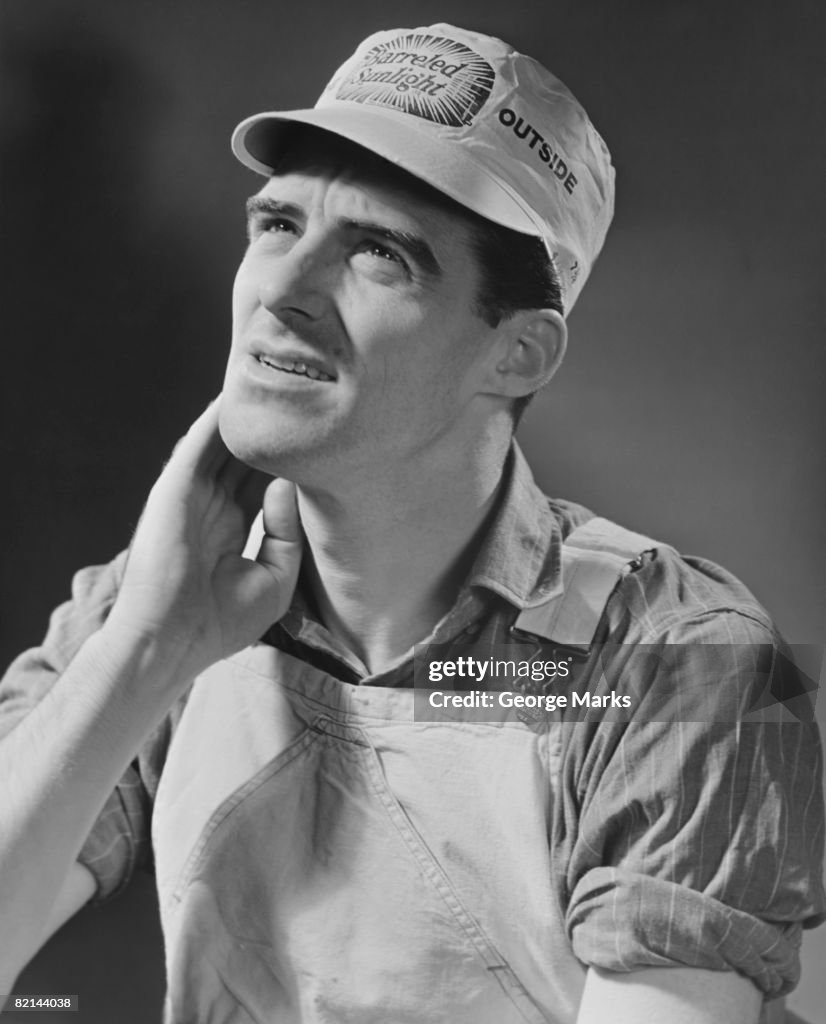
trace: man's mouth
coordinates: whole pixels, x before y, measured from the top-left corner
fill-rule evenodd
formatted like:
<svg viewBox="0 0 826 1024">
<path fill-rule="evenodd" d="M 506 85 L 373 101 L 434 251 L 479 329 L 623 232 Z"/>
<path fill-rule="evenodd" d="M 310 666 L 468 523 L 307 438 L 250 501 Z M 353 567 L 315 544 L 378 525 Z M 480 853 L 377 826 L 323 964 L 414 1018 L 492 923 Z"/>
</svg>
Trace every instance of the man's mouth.
<svg viewBox="0 0 826 1024">
<path fill-rule="evenodd" d="M 285 358 L 277 358 L 259 353 L 256 357 L 259 363 L 272 369 L 297 375 L 324 382 L 332 382 L 335 378 L 318 367 L 307 362 Z"/>
</svg>

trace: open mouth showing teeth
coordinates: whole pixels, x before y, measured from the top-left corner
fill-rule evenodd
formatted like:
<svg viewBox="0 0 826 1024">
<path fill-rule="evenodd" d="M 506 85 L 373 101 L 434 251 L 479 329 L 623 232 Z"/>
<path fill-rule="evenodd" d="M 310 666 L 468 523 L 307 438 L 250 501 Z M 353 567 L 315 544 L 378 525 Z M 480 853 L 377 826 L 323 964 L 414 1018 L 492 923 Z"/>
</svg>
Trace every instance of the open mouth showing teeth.
<svg viewBox="0 0 826 1024">
<path fill-rule="evenodd" d="M 258 362 L 272 369 L 307 377 L 311 379 L 330 383 L 334 378 L 325 372 L 304 362 L 287 359 L 281 359 L 277 360 L 263 355 L 257 355 Z"/>
</svg>

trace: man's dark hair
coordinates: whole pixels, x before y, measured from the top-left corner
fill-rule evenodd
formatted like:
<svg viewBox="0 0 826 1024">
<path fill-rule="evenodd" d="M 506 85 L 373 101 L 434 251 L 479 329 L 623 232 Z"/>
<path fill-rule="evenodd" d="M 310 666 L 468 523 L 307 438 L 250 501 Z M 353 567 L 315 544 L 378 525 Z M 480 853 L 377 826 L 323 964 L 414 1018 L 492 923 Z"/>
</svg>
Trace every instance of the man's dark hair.
<svg viewBox="0 0 826 1024">
<path fill-rule="evenodd" d="M 257 156 L 273 168 L 273 173 L 286 173 L 295 166 L 317 159 L 324 161 L 341 160 L 342 164 L 374 171 L 380 178 L 400 181 L 406 189 L 468 225 L 472 237 L 480 271 L 480 277 L 474 312 L 493 328 L 519 310 L 551 308 L 563 314 L 559 279 L 545 246 L 540 238 L 501 226 L 479 215 L 405 170 L 353 142 L 312 126 L 291 124 L 284 127 L 278 137 L 270 137 L 271 153 L 261 144 Z M 528 395 L 514 400 L 511 410 L 515 429 L 534 395 Z"/>
</svg>

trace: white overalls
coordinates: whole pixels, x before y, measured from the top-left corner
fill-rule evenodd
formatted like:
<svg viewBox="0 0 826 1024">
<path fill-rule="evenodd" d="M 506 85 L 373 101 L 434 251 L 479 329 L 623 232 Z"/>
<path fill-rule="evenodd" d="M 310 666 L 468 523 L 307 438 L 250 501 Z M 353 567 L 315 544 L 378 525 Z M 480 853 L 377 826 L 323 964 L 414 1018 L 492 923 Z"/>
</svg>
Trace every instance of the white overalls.
<svg viewBox="0 0 826 1024">
<path fill-rule="evenodd" d="M 572 1024 L 581 996 L 586 968 L 573 956 L 553 887 L 547 827 L 558 775 L 559 735 L 551 726 L 534 730 L 516 720 L 484 723 L 413 722 L 413 691 L 347 684 L 271 646 L 257 645 L 207 671 L 196 681 L 170 747 L 154 808 L 153 838 L 168 970 L 167 1024 L 417 1024 L 441 1021 L 452 1024 Z M 516 628 L 563 643 L 590 642 L 607 597 L 631 559 L 654 542 L 593 519 L 570 536 L 563 547 L 564 591 L 521 613 Z"/>
</svg>

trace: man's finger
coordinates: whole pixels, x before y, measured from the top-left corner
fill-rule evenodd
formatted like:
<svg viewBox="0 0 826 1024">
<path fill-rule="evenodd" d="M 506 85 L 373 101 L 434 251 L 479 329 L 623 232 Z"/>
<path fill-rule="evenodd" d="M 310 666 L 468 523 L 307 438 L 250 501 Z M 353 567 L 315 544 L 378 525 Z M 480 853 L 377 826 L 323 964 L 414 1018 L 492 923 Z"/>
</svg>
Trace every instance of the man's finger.
<svg viewBox="0 0 826 1024">
<path fill-rule="evenodd" d="M 246 523 L 250 524 L 262 508 L 266 490 L 273 481 L 273 477 L 244 465 L 236 460 L 232 460 L 236 464 L 222 472 L 221 479 L 224 486 L 233 494 L 236 501 L 243 511 Z"/>
<path fill-rule="evenodd" d="M 202 473 L 210 475 L 216 475 L 229 454 L 221 438 L 218 430 L 219 398 L 215 398 L 192 424 L 186 433 L 176 445 L 168 463 L 174 463 L 177 468 L 194 473 Z"/>
</svg>

